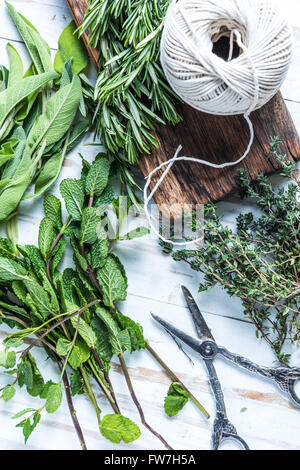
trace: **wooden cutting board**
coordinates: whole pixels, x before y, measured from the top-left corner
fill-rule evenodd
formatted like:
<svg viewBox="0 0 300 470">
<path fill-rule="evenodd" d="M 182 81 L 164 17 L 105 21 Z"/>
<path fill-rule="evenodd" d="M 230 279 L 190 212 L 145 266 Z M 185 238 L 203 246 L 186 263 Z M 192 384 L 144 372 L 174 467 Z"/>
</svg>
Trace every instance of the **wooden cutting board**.
<svg viewBox="0 0 300 470">
<path fill-rule="evenodd" d="M 250 179 L 254 181 L 259 173 L 271 174 L 279 169 L 278 163 L 273 159 L 268 159 L 270 137 L 277 135 L 282 141 L 280 152 L 287 155 L 291 159 L 300 160 L 300 142 L 296 129 L 280 92 L 266 105 L 251 115 L 255 133 L 255 140 L 250 153 L 244 161 L 239 166 L 220 170 L 189 162 L 177 163 L 161 185 L 155 196 L 155 200 L 165 215 L 169 214 L 176 218 L 181 216 L 181 208 L 186 204 L 201 204 L 210 201 L 219 201 L 238 189 L 236 178 L 238 168 L 244 168 L 248 171 Z M 248 126 L 242 116 L 220 117 L 202 113 L 185 104 L 178 104 L 178 110 L 183 119 L 181 123 L 176 126 L 158 126 L 154 134 L 158 138 L 159 148 L 152 151 L 152 155 L 141 156 L 139 164 L 142 173 L 145 177 L 155 168 L 163 162 L 169 160 L 174 154 L 179 145 L 183 146 L 183 155 L 198 157 L 219 164 L 229 161 L 237 160 L 244 152 L 248 144 L 249 138 Z M 67 0 L 77 25 L 80 25 L 88 4 L 88 0 Z M 88 46 L 88 35 L 84 34 L 83 38 L 93 62 L 97 68 L 98 56 L 98 51 Z M 160 175 L 159 172 L 153 179 L 153 185 Z M 166 208 L 175 205 L 172 210 Z"/>
</svg>

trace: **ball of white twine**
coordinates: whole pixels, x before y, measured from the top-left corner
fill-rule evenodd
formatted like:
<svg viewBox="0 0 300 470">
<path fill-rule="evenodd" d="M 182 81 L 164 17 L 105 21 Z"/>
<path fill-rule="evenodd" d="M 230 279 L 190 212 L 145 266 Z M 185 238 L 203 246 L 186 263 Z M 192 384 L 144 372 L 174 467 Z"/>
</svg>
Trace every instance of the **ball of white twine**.
<svg viewBox="0 0 300 470">
<path fill-rule="evenodd" d="M 149 202 L 176 161 L 189 161 L 220 169 L 236 165 L 246 158 L 250 151 L 254 140 L 254 131 L 250 116 L 251 112 L 265 105 L 279 90 L 286 76 L 292 58 L 292 32 L 286 20 L 279 12 L 272 0 L 174 0 L 167 13 L 161 41 L 161 63 L 169 83 L 175 92 L 188 104 L 200 111 L 216 115 L 233 115 L 242 114 L 248 123 L 250 134 L 249 144 L 244 154 L 238 160 L 218 165 L 205 160 L 192 157 L 178 157 L 181 147 L 178 148 L 173 158 L 152 171 L 148 176 L 144 191 L 144 209 L 150 226 L 159 238 L 174 245 L 182 246 L 196 243 L 198 240 L 187 243 L 176 243 L 161 236 L 152 223 L 148 208 Z M 230 49 L 227 61 L 213 53 L 214 43 L 224 36 L 230 39 Z M 167 168 L 149 195 L 148 190 L 152 176 L 165 167 Z M 234 39 L 241 52 L 237 58 L 232 59 Z"/>
</svg>

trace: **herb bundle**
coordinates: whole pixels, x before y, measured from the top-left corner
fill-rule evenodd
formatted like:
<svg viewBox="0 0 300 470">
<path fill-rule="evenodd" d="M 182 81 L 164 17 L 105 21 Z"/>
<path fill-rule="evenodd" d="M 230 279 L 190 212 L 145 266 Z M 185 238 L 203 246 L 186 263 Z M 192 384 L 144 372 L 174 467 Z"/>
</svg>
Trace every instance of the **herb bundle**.
<svg viewBox="0 0 300 470">
<path fill-rule="evenodd" d="M 111 152 L 121 165 L 124 181 L 131 189 L 132 183 L 126 163 L 132 164 L 137 162 L 139 153 L 148 154 L 157 144 L 152 132 L 156 125 L 166 123 L 175 124 L 181 119 L 174 107 L 179 98 L 173 93 L 166 80 L 159 60 L 160 50 L 160 40 L 163 23 L 170 0 L 151 0 L 147 1 L 139 0 L 91 0 L 82 24 L 79 29 L 81 34 L 88 30 L 90 45 L 100 50 L 99 68 L 98 77 L 94 91 L 95 105 L 94 118 L 96 126 L 96 131 L 107 151 Z"/>
<path fill-rule="evenodd" d="M 254 200 L 261 214 L 258 218 L 251 213 L 242 214 L 236 219 L 237 227 L 236 232 L 223 225 L 218 215 L 216 206 L 210 204 L 205 207 L 205 240 L 203 249 L 193 251 L 185 250 L 173 253 L 173 258 L 177 261 L 183 261 L 189 264 L 193 270 L 203 273 L 204 279 L 200 286 L 200 293 L 217 285 L 221 285 L 230 296 L 235 296 L 241 299 L 245 315 L 256 327 L 258 337 L 263 338 L 271 347 L 276 355 L 278 361 L 284 365 L 288 365 L 290 356 L 285 349 L 289 342 L 298 342 L 300 338 L 299 308 L 300 304 L 300 206 L 299 202 L 300 182 L 295 163 L 287 160 L 285 155 L 278 155 L 279 140 L 276 136 L 271 143 L 270 158 L 276 158 L 283 166 L 282 175 L 293 180 L 286 189 L 274 190 L 267 178 L 262 175 L 251 185 L 244 170 L 240 172 L 239 180 L 245 195 Z M 163 244 L 164 253 L 172 252 L 171 245 Z"/>
<path fill-rule="evenodd" d="M 92 124 L 87 118 L 75 124 L 74 119 L 79 108 L 85 114 L 81 82 L 79 78 L 74 72 L 81 72 L 87 65 L 87 58 L 82 51 L 80 41 L 74 37 L 72 51 L 65 51 L 66 40 L 62 37 L 55 63 L 55 70 L 51 59 L 50 48 L 31 23 L 16 11 L 13 6 L 7 3 L 8 10 L 25 44 L 32 61 L 31 65 L 24 75 L 22 58 L 13 46 L 8 43 L 8 50 L 10 61 L 10 71 L 3 66 L 0 69 L 0 215 L 0 223 L 10 220 L 18 211 L 20 200 L 36 197 L 46 191 L 57 179 L 66 153 L 75 146 Z M 35 185 L 33 193 L 25 193 L 31 184 Z M 71 57 L 75 55 L 75 60 L 79 55 L 82 59 L 73 63 Z"/>
<path fill-rule="evenodd" d="M 81 179 L 64 179 L 59 187 L 69 217 L 63 222 L 61 200 L 48 193 L 44 199 L 45 218 L 41 222 L 39 230 L 39 247 L 28 245 L 15 247 L 8 239 L 0 239 L 0 313 L 1 321 L 17 329 L 4 340 L 5 349 L 0 352 L 0 363 L 10 377 L 10 383 L 2 389 L 1 399 L 8 401 L 15 395 L 15 386 L 26 387 L 28 393 L 45 401 L 37 408 L 26 409 L 17 414 L 15 418 L 23 417 L 18 426 L 22 428 L 26 440 L 37 425 L 43 412 L 54 413 L 62 402 L 62 386 L 64 386 L 70 411 L 82 448 L 86 449 L 83 434 L 75 413 L 73 399 L 75 395 L 85 393 L 94 408 L 102 436 L 115 443 L 133 441 L 141 435 L 138 426 L 129 419 L 121 414 L 115 391 L 109 376 L 110 361 L 114 355 L 118 359 L 132 399 L 138 410 L 143 425 L 155 435 L 166 447 L 171 448 L 163 437 L 149 425 L 134 390 L 125 360 L 125 352 L 130 353 L 146 348 L 165 370 L 173 383 L 166 399 L 165 408 L 168 415 L 173 416 L 181 410 L 189 398 L 207 418 L 206 411 L 156 353 L 144 338 L 142 327 L 120 312 L 116 304 L 127 297 L 127 279 L 125 270 L 118 257 L 111 253 L 108 235 L 110 228 L 107 222 L 107 205 L 112 204 L 118 209 L 118 200 L 114 198 L 114 191 L 108 181 L 111 169 L 106 155 L 100 153 L 91 165 L 84 158 Z M 60 372 L 60 381 L 45 383 L 31 351 L 39 344 L 43 346 L 48 355 L 56 362 Z M 91 379 L 95 380 L 112 407 L 113 413 L 103 417 L 91 385 Z M 70 267 L 60 272 L 59 265 L 67 246 L 68 239 L 72 249 L 75 269 Z M 145 234 L 145 229 L 140 228 L 116 239 L 131 239 Z M 24 348 L 24 340 L 33 336 L 31 343 Z"/>
</svg>

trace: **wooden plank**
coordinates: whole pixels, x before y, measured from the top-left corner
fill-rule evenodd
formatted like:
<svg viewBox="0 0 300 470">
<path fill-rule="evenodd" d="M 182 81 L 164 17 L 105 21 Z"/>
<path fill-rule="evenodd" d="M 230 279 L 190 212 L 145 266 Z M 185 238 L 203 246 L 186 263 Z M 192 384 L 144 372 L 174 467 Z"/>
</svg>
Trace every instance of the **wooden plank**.
<svg viewBox="0 0 300 470">
<path fill-rule="evenodd" d="M 142 155 L 138 163 L 145 178 L 156 167 L 172 158 L 179 145 L 183 145 L 183 155 L 197 157 L 218 164 L 237 160 L 244 152 L 247 147 L 249 139 L 249 130 L 247 124 L 242 116 L 230 116 L 220 117 L 202 113 L 185 104 L 179 104 L 177 108 L 179 113 L 183 118 L 181 123 L 176 126 L 158 126 L 154 133 L 159 143 L 158 149 L 152 151 L 151 155 Z M 185 205 L 191 205 L 202 204 L 211 201 L 215 202 L 221 200 L 238 189 L 238 183 L 236 179 L 237 167 L 231 167 L 221 170 L 190 162 L 178 162 L 162 183 L 154 198 L 164 215 L 180 219 Z M 295 127 L 280 92 L 268 104 L 251 115 L 256 137 L 250 153 L 239 167 L 247 169 L 250 180 L 254 180 L 260 173 L 271 174 L 279 169 L 278 162 L 267 158 L 269 147 L 270 136 L 278 135 L 283 142 L 279 151 L 294 160 L 300 160 L 300 141 Z M 88 4 L 87 0 L 67 0 L 77 24 L 81 24 Z M 96 67 L 98 60 L 98 52 L 88 47 L 89 53 Z M 162 173 L 158 173 L 153 179 L 150 189 L 154 186 Z M 83 39 L 88 46 L 88 33 Z"/>
</svg>

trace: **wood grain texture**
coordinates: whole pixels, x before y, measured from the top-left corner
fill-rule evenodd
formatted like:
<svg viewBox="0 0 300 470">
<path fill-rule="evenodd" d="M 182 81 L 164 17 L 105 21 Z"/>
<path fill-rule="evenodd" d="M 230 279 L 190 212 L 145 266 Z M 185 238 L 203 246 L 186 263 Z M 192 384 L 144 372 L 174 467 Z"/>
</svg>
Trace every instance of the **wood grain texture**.
<svg viewBox="0 0 300 470">
<path fill-rule="evenodd" d="M 238 184 L 236 178 L 238 168 L 244 168 L 248 170 L 250 180 L 254 180 L 260 173 L 271 174 L 278 170 L 279 166 L 276 161 L 267 158 L 269 149 L 270 136 L 278 135 L 283 142 L 280 151 L 291 159 L 300 160 L 300 141 L 293 122 L 280 92 L 268 104 L 251 115 L 255 131 L 255 140 L 250 153 L 242 164 L 237 167 L 231 167 L 221 170 L 190 162 L 180 162 L 174 166 L 157 191 L 154 198 L 162 213 L 173 218 L 180 218 L 185 205 L 191 205 L 202 204 L 211 201 L 215 202 L 221 200 L 238 189 Z M 162 163 L 172 158 L 179 145 L 183 145 L 183 155 L 196 157 L 218 164 L 239 159 L 246 149 L 249 139 L 249 130 L 247 124 L 242 116 L 231 116 L 221 117 L 202 113 L 185 104 L 180 104 L 177 109 L 182 117 L 182 122 L 176 126 L 159 126 L 154 133 L 159 143 L 158 149 L 152 151 L 151 155 L 144 155 L 140 157 L 139 166 L 144 177 Z M 87 0 L 67 0 L 77 24 L 80 25 L 88 4 Z M 88 50 L 94 64 L 97 65 L 98 52 L 88 46 Z M 162 172 L 156 174 L 150 186 L 152 189 Z M 88 44 L 88 34 L 83 39 Z"/>
</svg>

